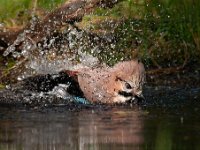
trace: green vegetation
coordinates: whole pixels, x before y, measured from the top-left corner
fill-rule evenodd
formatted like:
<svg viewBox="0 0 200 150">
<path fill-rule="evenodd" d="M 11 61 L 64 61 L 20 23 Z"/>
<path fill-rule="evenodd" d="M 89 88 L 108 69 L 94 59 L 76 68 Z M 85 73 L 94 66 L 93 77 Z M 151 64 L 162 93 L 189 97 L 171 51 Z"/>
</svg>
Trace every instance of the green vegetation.
<svg viewBox="0 0 200 150">
<path fill-rule="evenodd" d="M 101 8 L 96 10 L 92 17 L 100 16 L 118 18 L 119 20 L 123 18 L 123 23 L 119 25 L 115 32 L 119 41 L 116 49 L 120 49 L 120 54 L 124 52 L 124 55 L 118 55 L 120 60 L 125 54 L 125 57 L 130 57 L 131 50 L 135 49 L 139 51 L 139 54 L 149 66 L 159 67 L 158 68 L 175 66 L 178 67 L 182 67 L 188 64 L 193 63 L 200 63 L 200 15 L 200 1 L 182 0 L 152 0 L 148 2 L 143 0 L 136 1 L 127 1 L 117 4 L 113 9 L 105 10 Z M 101 26 L 100 26 L 101 29 L 106 28 Z M 96 27 L 95 25 L 92 27 Z"/>
<path fill-rule="evenodd" d="M 113 29 L 118 41 L 114 52 L 101 53 L 103 60 L 111 64 L 123 58 L 131 57 L 132 50 L 138 50 L 141 58 L 146 62 L 147 66 L 160 68 L 164 67 L 179 66 L 184 66 L 193 63 L 200 63 L 200 15 L 200 1 L 186 0 L 125 0 L 114 7 L 115 8 L 109 9 L 97 8 L 93 14 L 85 16 L 82 23 L 86 28 L 90 23 L 91 30 L 108 30 Z M 65 2 L 64 0 L 32 0 L 34 1 L 26 0 L 0 0 L 0 22 L 4 22 L 6 26 L 20 26 L 25 24 L 29 20 L 35 8 L 37 15 L 41 15 L 45 10 L 51 10 L 57 6 Z M 105 22 L 108 17 L 115 20 L 118 25 L 116 28 L 110 27 Z M 104 25 L 100 23 L 104 21 Z"/>
<path fill-rule="evenodd" d="M 195 62 L 199 61 L 200 51 L 199 47 L 200 41 L 200 20 L 199 16 L 200 12 L 200 1 L 184 0 L 154 0 L 150 3 L 145 6 L 146 12 L 144 17 L 148 23 L 154 22 L 154 27 L 152 31 L 154 42 L 153 50 L 151 54 L 151 57 L 161 63 L 158 64 L 164 64 L 164 62 L 170 62 L 169 65 L 184 65 L 192 61 Z M 151 41 L 147 42 L 151 44 Z M 160 57 L 163 60 L 159 60 Z"/>
<path fill-rule="evenodd" d="M 33 16 L 34 11 L 39 11 L 39 13 L 40 13 L 45 10 L 49 10 L 53 9 L 59 4 L 63 3 L 65 1 L 63 0 L 23 0 L 0 0 L 0 22 L 2 22 L 6 24 L 6 26 L 12 27 L 19 26 L 26 24 L 28 20 L 30 20 L 32 14 Z"/>
</svg>

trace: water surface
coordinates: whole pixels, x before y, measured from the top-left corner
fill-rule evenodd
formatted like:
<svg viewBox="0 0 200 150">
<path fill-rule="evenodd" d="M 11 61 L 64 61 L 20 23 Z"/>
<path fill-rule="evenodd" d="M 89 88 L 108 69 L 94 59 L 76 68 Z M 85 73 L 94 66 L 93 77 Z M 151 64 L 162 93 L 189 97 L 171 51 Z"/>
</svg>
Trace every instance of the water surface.
<svg viewBox="0 0 200 150">
<path fill-rule="evenodd" d="M 39 108 L 13 107 L 0 107 L 0 149 L 4 150 L 11 149 L 28 149 L 32 150 L 37 149 L 45 150 L 56 149 L 103 149 L 107 150 L 114 149 L 160 149 L 164 150 L 175 149 L 200 149 L 199 139 L 200 137 L 200 106 L 199 102 L 200 98 L 199 93 L 199 88 L 188 89 L 186 88 L 180 88 L 162 87 L 146 87 L 146 97 L 148 97 L 145 103 L 139 106 L 123 106 L 107 107 L 103 106 L 79 109 L 71 111 L 64 106 L 60 107 L 43 108 L 37 109 Z"/>
</svg>

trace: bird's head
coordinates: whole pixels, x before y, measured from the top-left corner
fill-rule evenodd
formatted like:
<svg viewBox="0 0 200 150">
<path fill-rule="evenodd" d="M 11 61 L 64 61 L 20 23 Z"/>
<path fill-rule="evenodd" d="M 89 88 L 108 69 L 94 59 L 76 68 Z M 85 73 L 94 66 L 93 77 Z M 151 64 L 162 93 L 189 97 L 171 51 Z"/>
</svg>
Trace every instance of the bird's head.
<svg viewBox="0 0 200 150">
<path fill-rule="evenodd" d="M 134 101 L 132 102 L 143 100 L 144 98 L 142 92 L 143 85 L 145 82 L 145 70 L 143 65 L 141 61 L 137 60 L 130 60 L 132 61 L 127 61 L 121 62 L 115 65 L 112 69 L 113 74 L 115 79 L 115 87 L 114 91 L 116 96 L 115 97 L 113 101 L 116 102 L 121 102 Z"/>
</svg>

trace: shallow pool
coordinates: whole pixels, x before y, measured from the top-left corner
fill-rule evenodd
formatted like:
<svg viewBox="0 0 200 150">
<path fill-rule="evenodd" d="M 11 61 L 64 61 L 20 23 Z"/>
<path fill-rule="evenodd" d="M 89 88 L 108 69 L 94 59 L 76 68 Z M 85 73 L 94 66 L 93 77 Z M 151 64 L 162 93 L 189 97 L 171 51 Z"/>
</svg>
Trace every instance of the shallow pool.
<svg viewBox="0 0 200 150">
<path fill-rule="evenodd" d="M 200 135 L 200 89 L 198 88 L 189 89 L 185 88 L 176 88 L 161 86 L 159 87 L 146 87 L 145 94 L 146 98 L 146 102 L 138 106 L 119 106 L 109 107 L 103 106 L 82 108 L 77 110 L 70 110 L 64 106 L 56 107 L 31 108 L 23 107 L 0 107 L 0 149 L 4 150 L 13 149 L 45 150 L 58 149 L 92 149 L 118 150 L 125 149 L 156 149 L 160 150 L 179 149 L 200 149 L 200 145 L 199 141 Z"/>
</svg>

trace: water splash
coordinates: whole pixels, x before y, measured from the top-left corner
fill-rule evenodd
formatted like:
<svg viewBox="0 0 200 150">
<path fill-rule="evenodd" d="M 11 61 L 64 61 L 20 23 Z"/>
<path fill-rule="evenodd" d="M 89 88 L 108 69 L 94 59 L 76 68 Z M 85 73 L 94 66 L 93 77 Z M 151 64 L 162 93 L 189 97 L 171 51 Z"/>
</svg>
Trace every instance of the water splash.
<svg viewBox="0 0 200 150">
<path fill-rule="evenodd" d="M 75 26 L 71 25 L 65 25 L 65 27 L 58 31 L 44 35 L 38 42 L 37 37 L 37 23 L 40 21 L 35 17 L 33 16 L 30 22 L 30 27 L 18 35 L 16 40 L 5 50 L 3 55 L 6 56 L 12 54 L 12 56 L 20 61 L 24 60 L 26 61 L 25 66 L 22 73 L 18 77 L 18 79 L 22 79 L 32 75 L 41 74 L 52 74 L 58 72 L 62 70 L 67 70 L 76 69 L 84 67 L 95 67 L 100 65 L 107 60 L 112 62 L 115 53 L 113 52 L 116 47 L 116 43 L 114 41 L 114 33 L 112 29 L 112 31 L 98 34 L 94 32 L 82 30 Z M 111 20 L 111 25 L 115 24 Z M 110 55 L 112 56 L 110 59 Z M 106 55 L 109 54 L 109 56 Z"/>
</svg>

